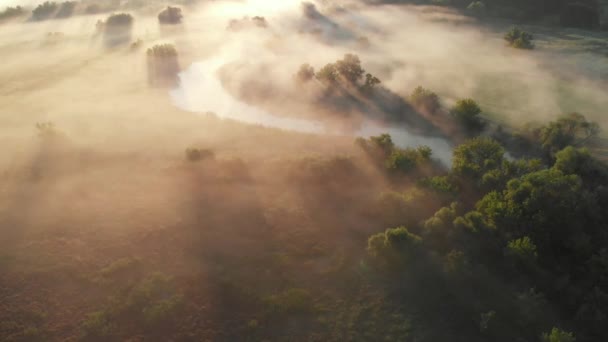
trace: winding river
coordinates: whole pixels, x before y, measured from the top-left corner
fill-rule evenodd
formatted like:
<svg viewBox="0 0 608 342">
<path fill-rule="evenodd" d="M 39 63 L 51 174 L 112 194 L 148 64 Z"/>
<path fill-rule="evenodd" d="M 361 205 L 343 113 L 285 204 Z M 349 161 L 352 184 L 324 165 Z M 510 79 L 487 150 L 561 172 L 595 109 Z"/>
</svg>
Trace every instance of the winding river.
<svg viewBox="0 0 608 342">
<path fill-rule="evenodd" d="M 226 61 L 218 57 L 195 63 L 186 70 L 180 74 L 180 84 L 178 88 L 172 90 L 170 94 L 175 105 L 183 110 L 199 113 L 206 112 L 214 112 L 218 117 L 232 119 L 246 123 L 299 132 L 318 134 L 338 134 L 327 130 L 322 122 L 297 118 L 291 118 L 274 115 L 263 110 L 245 103 L 233 97 L 223 86 L 217 76 L 217 72 Z M 353 137 L 368 137 L 386 133 L 390 134 L 396 144 L 401 147 L 416 147 L 422 145 L 429 146 L 433 151 L 433 156 L 447 166 L 451 166 L 452 145 L 447 141 L 440 138 L 413 134 L 402 126 L 387 126 L 370 120 L 363 123 L 358 131 L 352 133 Z"/>
</svg>

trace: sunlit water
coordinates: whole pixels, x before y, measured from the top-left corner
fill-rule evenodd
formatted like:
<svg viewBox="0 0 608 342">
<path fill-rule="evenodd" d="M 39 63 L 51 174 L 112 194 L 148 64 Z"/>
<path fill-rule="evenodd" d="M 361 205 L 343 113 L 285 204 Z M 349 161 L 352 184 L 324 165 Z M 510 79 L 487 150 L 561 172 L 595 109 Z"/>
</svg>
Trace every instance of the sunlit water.
<svg viewBox="0 0 608 342">
<path fill-rule="evenodd" d="M 180 74 L 180 87 L 171 91 L 171 96 L 175 105 L 181 109 L 192 112 L 214 112 L 218 117 L 232 119 L 246 123 L 300 132 L 318 134 L 340 134 L 328 130 L 322 122 L 297 118 L 291 118 L 275 115 L 241 101 L 234 97 L 226 91 L 217 76 L 217 71 L 226 63 L 221 58 L 217 58 L 195 63 L 186 70 Z M 429 146 L 433 151 L 433 156 L 447 166 L 451 165 L 452 146 L 445 140 L 440 138 L 411 134 L 405 127 L 381 125 L 370 120 L 363 123 L 358 131 L 352 133 L 353 136 L 362 137 L 368 137 L 386 133 L 390 134 L 396 144 L 401 147 L 415 147 L 423 145 Z"/>
</svg>

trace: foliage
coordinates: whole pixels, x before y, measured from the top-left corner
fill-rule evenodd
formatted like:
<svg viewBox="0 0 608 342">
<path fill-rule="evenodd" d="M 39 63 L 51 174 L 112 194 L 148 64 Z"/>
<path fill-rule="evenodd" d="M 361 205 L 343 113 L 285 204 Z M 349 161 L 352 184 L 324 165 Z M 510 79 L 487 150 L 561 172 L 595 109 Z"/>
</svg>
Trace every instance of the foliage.
<svg viewBox="0 0 608 342">
<path fill-rule="evenodd" d="M 482 120 L 480 116 L 482 111 L 478 104 L 472 99 L 462 99 L 457 101 L 455 105 L 451 108 L 450 113 L 455 120 L 460 123 L 465 130 L 470 133 L 476 133 L 480 131 L 484 128 L 485 124 Z"/>
<path fill-rule="evenodd" d="M 473 1 L 467 6 L 467 10 L 474 15 L 480 15 L 484 14 L 486 10 L 486 6 L 484 2 L 480 1 Z"/>
<path fill-rule="evenodd" d="M 410 96 L 410 102 L 417 108 L 425 112 L 433 114 L 437 112 L 441 107 L 440 103 L 439 98 L 437 94 L 428 89 L 418 86 L 414 90 Z"/>
<path fill-rule="evenodd" d="M 352 87 L 355 87 L 362 92 L 369 94 L 381 82 L 378 78 L 371 74 L 366 72 L 361 66 L 361 62 L 358 56 L 353 54 L 346 54 L 343 58 L 334 63 L 327 64 L 316 73 L 316 78 L 320 81 L 329 86 L 335 86 L 339 84 Z"/>
<path fill-rule="evenodd" d="M 403 149 L 395 146 L 389 134 L 384 134 L 377 136 L 373 136 L 368 139 L 358 138 L 355 143 L 378 165 L 382 166 L 387 170 L 395 173 L 406 174 L 419 169 L 424 166 L 429 165 L 431 161 L 432 151 L 428 146 L 420 146 L 416 148 L 407 148 Z"/>
<path fill-rule="evenodd" d="M 377 265 L 381 267 L 387 267 L 395 270 L 406 265 L 417 252 L 421 244 L 422 240 L 419 236 L 410 233 L 408 229 L 404 227 L 388 229 L 383 233 L 374 234 L 368 239 L 367 250 L 368 254 Z"/>
<path fill-rule="evenodd" d="M 0 21 L 24 15 L 25 14 L 25 10 L 20 6 L 10 7 L 10 6 L 4 9 L 4 11 L 0 12 Z"/>
<path fill-rule="evenodd" d="M 177 293 L 172 279 L 159 273 L 155 273 L 147 277 L 125 292 L 119 292 L 117 296 L 111 299 L 109 304 L 105 309 L 90 313 L 81 325 L 83 340 L 98 340 L 119 339 L 124 327 L 134 325 L 143 331 L 151 331 L 162 334 L 166 327 L 170 327 L 175 323 L 176 315 L 183 307 L 183 300 L 181 294 Z"/>
<path fill-rule="evenodd" d="M 576 340 L 573 334 L 554 327 L 551 331 L 550 333 L 544 333 L 542 338 L 543 342 L 575 342 Z"/>
<path fill-rule="evenodd" d="M 296 79 L 300 82 L 307 82 L 313 80 L 315 76 L 315 72 L 313 67 L 308 64 L 303 64 L 296 75 Z"/>
<path fill-rule="evenodd" d="M 533 39 L 534 39 L 533 35 L 520 29 L 517 27 L 513 27 L 505 34 L 504 39 L 507 42 L 509 46 L 514 47 L 520 49 L 533 49 L 534 47 Z"/>
<path fill-rule="evenodd" d="M 152 57 L 161 58 L 167 58 L 175 57 L 179 56 L 177 50 L 174 45 L 170 44 L 157 44 L 159 45 L 155 45 L 147 50 L 147 55 Z"/>
<path fill-rule="evenodd" d="M 38 5 L 32 12 L 32 19 L 38 21 L 47 19 L 53 16 L 59 7 L 59 6 L 56 2 L 52 2 L 46 1 L 45 2 Z"/>
<path fill-rule="evenodd" d="M 534 260 L 538 257 L 537 251 L 537 247 L 533 242 L 528 236 L 524 236 L 524 237 L 517 239 L 509 241 L 507 245 L 507 254 L 524 260 Z"/>
<path fill-rule="evenodd" d="M 505 151 L 501 145 L 493 139 L 483 137 L 479 137 L 468 141 L 460 145 L 454 150 L 453 154 L 452 171 L 455 175 L 465 177 L 474 180 L 482 180 L 487 173 L 499 168 L 503 164 Z"/>
<path fill-rule="evenodd" d="M 71 17 L 77 5 L 77 1 L 64 1 L 66 2 L 62 2 L 59 6 L 59 8 L 55 16 L 57 18 L 66 18 Z"/>
<path fill-rule="evenodd" d="M 180 24 L 182 21 L 183 17 L 181 8 L 168 6 L 167 8 L 166 8 L 158 14 L 158 19 L 159 23 L 164 24 L 169 24 L 173 25 Z"/>
<path fill-rule="evenodd" d="M 106 27 L 129 27 L 129 28 L 133 25 L 134 21 L 134 19 L 132 15 L 125 13 L 119 13 L 117 14 L 113 14 L 109 16 L 105 22 Z"/>
<path fill-rule="evenodd" d="M 573 113 L 560 117 L 558 120 L 551 122 L 547 125 L 540 128 L 537 132 L 538 139 L 543 149 L 551 156 L 566 147 L 572 145 L 580 144 L 596 136 L 599 132 L 599 124 L 589 121 L 582 115 L 578 113 Z"/>
</svg>

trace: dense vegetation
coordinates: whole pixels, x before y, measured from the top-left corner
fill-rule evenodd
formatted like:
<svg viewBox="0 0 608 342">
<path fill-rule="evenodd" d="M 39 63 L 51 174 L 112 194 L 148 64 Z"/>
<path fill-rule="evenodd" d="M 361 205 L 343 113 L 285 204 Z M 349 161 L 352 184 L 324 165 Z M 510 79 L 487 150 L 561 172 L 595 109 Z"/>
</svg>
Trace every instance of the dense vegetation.
<svg viewBox="0 0 608 342">
<path fill-rule="evenodd" d="M 594 0 L 485 0 L 479 1 L 475 0 L 369 0 L 369 2 L 376 3 L 405 3 L 428 4 L 447 6 L 452 6 L 474 15 L 488 15 L 513 19 L 533 21 L 542 19 L 546 17 L 557 16 L 559 19 L 558 23 L 568 26 L 587 28 L 597 28 L 600 23 L 600 17 L 601 9 L 598 1 Z"/>
</svg>

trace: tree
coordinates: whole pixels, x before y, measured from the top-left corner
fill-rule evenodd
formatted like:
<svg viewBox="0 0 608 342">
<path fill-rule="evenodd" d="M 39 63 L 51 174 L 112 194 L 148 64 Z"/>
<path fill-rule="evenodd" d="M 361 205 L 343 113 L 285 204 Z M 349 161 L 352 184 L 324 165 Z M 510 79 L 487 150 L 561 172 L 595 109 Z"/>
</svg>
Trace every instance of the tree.
<svg viewBox="0 0 608 342">
<path fill-rule="evenodd" d="M 533 39 L 533 35 L 518 28 L 519 27 L 514 27 L 505 34 L 504 39 L 508 44 L 509 46 L 521 49 L 533 49 L 534 47 Z"/>
<path fill-rule="evenodd" d="M 437 94 L 428 89 L 418 86 L 414 90 L 410 96 L 410 102 L 418 109 L 428 113 L 432 114 L 440 109 L 440 105 L 439 98 Z"/>
<path fill-rule="evenodd" d="M 475 133 L 481 131 L 485 125 L 481 118 L 480 119 L 481 109 L 477 103 L 472 99 L 468 98 L 466 99 L 462 99 L 457 101 L 450 111 L 450 113 L 464 128 L 467 132 L 471 133 Z"/>
<path fill-rule="evenodd" d="M 470 140 L 460 145 L 454 150 L 453 155 L 452 172 L 456 175 L 478 181 L 482 179 L 485 174 L 502 166 L 504 161 L 505 149 L 497 142 L 491 138 L 479 137 Z"/>
<path fill-rule="evenodd" d="M 160 24 L 167 25 L 174 25 L 181 24 L 183 17 L 181 8 L 169 6 L 158 14 L 158 20 Z"/>
<path fill-rule="evenodd" d="M 177 80 L 180 70 L 177 50 L 173 44 L 158 44 L 147 50 L 148 75 L 149 85 L 166 86 L 174 86 Z"/>
<path fill-rule="evenodd" d="M 21 6 L 17 6 L 15 7 L 7 7 L 4 11 L 0 12 L 0 21 L 24 15 L 25 14 L 25 10 Z"/>
<path fill-rule="evenodd" d="M 111 47 L 123 44 L 130 43 L 131 39 L 132 30 L 134 22 L 134 18 L 130 14 L 124 13 L 110 15 L 103 25 L 104 39 L 107 47 Z"/>
<path fill-rule="evenodd" d="M 542 147 L 548 155 L 552 157 L 559 151 L 571 145 L 579 145 L 583 144 L 598 134 L 600 130 L 598 123 L 587 121 L 585 117 L 579 113 L 575 112 L 561 117 L 557 120 L 549 123 L 548 125 L 544 126 L 537 130 L 536 135 Z"/>
<path fill-rule="evenodd" d="M 59 5 L 59 8 L 56 15 L 54 16 L 57 18 L 66 18 L 71 17 L 77 5 L 76 1 L 65 1 Z"/>
<path fill-rule="evenodd" d="M 296 79 L 300 82 L 307 82 L 313 80 L 315 76 L 315 72 L 313 67 L 308 64 L 303 64 L 296 75 Z"/>
<path fill-rule="evenodd" d="M 358 56 L 353 54 L 346 54 L 342 60 L 338 60 L 335 65 L 337 73 L 342 76 L 348 83 L 352 84 L 356 84 L 362 78 L 366 71 L 361 67 L 361 62 Z"/>
<path fill-rule="evenodd" d="M 55 2 L 51 2 L 47 1 L 43 3 L 38 5 L 32 12 L 32 19 L 38 21 L 44 20 L 49 18 L 56 12 L 58 8 L 58 4 Z"/>
<path fill-rule="evenodd" d="M 331 63 L 327 64 L 316 73 L 316 78 L 320 81 L 330 85 L 335 84 L 338 80 L 339 73 L 335 64 Z"/>
</svg>

